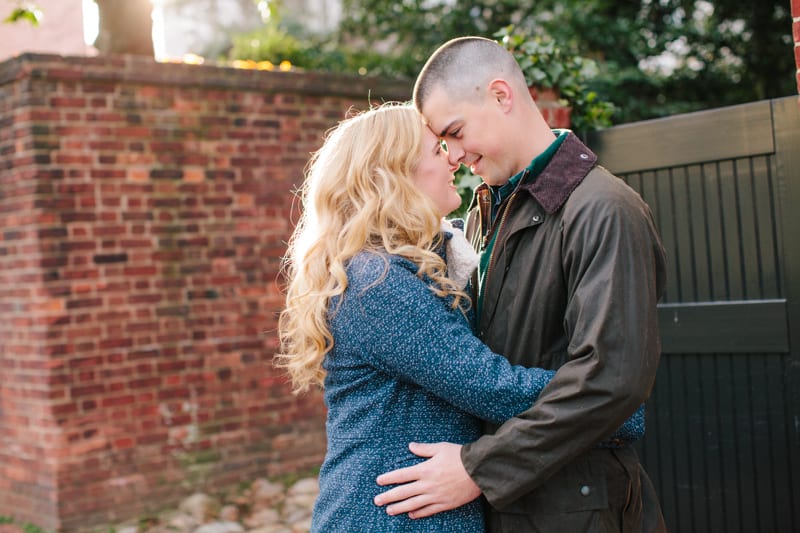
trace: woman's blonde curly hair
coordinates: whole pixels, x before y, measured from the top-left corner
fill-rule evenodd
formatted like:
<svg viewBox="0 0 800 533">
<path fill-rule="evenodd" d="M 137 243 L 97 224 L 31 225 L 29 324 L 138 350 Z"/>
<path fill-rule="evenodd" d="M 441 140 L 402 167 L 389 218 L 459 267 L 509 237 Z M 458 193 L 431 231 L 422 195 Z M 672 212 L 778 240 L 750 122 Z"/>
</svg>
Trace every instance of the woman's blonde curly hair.
<svg viewBox="0 0 800 533">
<path fill-rule="evenodd" d="M 287 281 L 285 307 L 279 318 L 281 349 L 274 362 L 289 373 L 296 393 L 307 390 L 311 385 L 324 385 L 323 359 L 335 344 L 329 326 L 331 299 L 343 293 L 348 285 L 346 267 L 348 260 L 361 251 L 395 254 L 410 260 L 419 267 L 418 276 L 426 276 L 433 281 L 432 290 L 439 296 L 453 295 L 453 307 L 468 305 L 468 296 L 447 277 L 446 264 L 434 250 L 442 244 L 441 221 L 433 202 L 413 184 L 412 176 L 421 157 L 424 122 L 418 112 L 409 104 L 387 103 L 345 119 L 329 132 L 323 146 L 310 158 L 304 183 L 299 192 L 303 210 L 290 241 L 283 265 L 283 273 Z"/>
</svg>

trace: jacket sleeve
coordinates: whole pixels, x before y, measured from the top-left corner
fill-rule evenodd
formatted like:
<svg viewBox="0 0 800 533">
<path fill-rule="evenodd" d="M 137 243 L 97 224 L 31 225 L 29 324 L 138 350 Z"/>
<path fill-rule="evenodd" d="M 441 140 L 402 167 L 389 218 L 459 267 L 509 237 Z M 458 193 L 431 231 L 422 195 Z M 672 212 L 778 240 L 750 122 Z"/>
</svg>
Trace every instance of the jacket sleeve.
<svg viewBox="0 0 800 533">
<path fill-rule="evenodd" d="M 642 404 L 649 395 L 655 378 L 660 352 L 656 304 L 663 284 L 663 251 L 646 204 L 631 197 L 632 191 L 616 186 L 564 207 L 561 245 L 562 267 L 567 289 L 564 328 L 569 341 L 568 360 L 558 371 L 532 407 L 504 424 L 492 435 L 486 435 L 462 448 L 462 462 L 491 504 L 500 509 L 539 486 L 561 468 L 605 438 Z"/>
<path fill-rule="evenodd" d="M 351 305 L 358 305 L 361 321 L 356 330 L 363 340 L 361 345 L 368 362 L 383 372 L 419 386 L 459 408 L 481 419 L 500 423 L 529 408 L 555 371 L 511 365 L 504 357 L 491 352 L 472 332 L 465 318 L 457 311 L 450 310 L 446 301 L 433 293 L 425 282 L 416 275 L 414 265 L 403 260 L 390 259 L 384 276 L 377 269 L 384 270 L 386 264 L 378 258 L 360 266 L 355 278 L 375 281 L 352 284 L 348 291 Z"/>
</svg>

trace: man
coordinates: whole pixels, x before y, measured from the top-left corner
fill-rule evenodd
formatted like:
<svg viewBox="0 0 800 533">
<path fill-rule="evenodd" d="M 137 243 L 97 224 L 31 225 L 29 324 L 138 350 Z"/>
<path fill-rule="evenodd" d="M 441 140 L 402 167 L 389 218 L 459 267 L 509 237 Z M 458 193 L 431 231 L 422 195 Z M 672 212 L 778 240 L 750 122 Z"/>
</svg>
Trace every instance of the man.
<svg viewBox="0 0 800 533">
<path fill-rule="evenodd" d="M 447 42 L 432 55 L 417 78 L 413 100 L 432 130 L 446 142 L 451 162 L 465 164 L 482 177 L 467 222 L 467 234 L 481 254 L 475 305 L 480 336 L 493 351 L 504 354 L 512 363 L 558 370 L 532 407 L 476 441 L 462 446 L 446 443 L 410 445 L 413 452 L 430 460 L 379 476 L 380 485 L 401 484 L 374 499 L 391 514 L 409 513 L 414 519 L 457 507 L 483 494 L 491 505 L 488 530 L 496 532 L 665 531 L 660 504 L 634 450 L 626 443 L 598 446 L 651 394 L 660 354 L 656 304 L 663 292 L 665 280 L 664 252 L 649 209 L 636 192 L 597 164 L 595 155 L 570 131 L 551 131 L 531 98 L 523 76 L 512 55 L 492 40 L 468 36 Z"/>
</svg>

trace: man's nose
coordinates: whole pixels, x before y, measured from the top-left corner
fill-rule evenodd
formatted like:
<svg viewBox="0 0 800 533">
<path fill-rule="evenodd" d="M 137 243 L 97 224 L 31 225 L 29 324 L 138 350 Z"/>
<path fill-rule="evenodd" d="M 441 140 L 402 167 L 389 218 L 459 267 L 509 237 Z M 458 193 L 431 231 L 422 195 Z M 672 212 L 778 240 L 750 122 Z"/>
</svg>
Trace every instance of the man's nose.
<svg viewBox="0 0 800 533">
<path fill-rule="evenodd" d="M 457 169 L 460 165 L 466 153 L 458 146 L 450 143 L 448 145 L 448 152 L 447 154 L 448 162 Z"/>
</svg>

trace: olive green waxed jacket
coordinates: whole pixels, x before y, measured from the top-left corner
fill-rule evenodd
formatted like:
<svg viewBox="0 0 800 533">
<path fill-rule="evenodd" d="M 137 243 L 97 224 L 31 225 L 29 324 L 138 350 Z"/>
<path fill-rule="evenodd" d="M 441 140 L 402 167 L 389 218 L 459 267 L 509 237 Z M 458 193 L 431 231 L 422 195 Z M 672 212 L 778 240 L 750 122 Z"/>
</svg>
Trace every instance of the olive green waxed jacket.
<svg viewBox="0 0 800 533">
<path fill-rule="evenodd" d="M 648 206 L 632 188 L 597 164 L 597 157 L 572 133 L 534 181 L 524 176 L 515 192 L 503 204 L 491 230 L 481 218 L 476 200 L 468 216 L 466 234 L 476 248 L 481 249 L 489 233 L 498 232 L 484 281 L 481 316 L 476 319 L 479 336 L 493 351 L 504 354 L 512 363 L 558 370 L 533 407 L 462 449 L 462 462 L 493 508 L 490 531 L 663 531 L 663 521 L 657 500 L 632 448 L 597 449 L 595 445 L 608 437 L 650 394 L 658 368 L 660 345 L 656 304 L 665 289 L 665 254 Z M 611 524 L 620 512 L 631 513 L 618 527 Z"/>
</svg>

